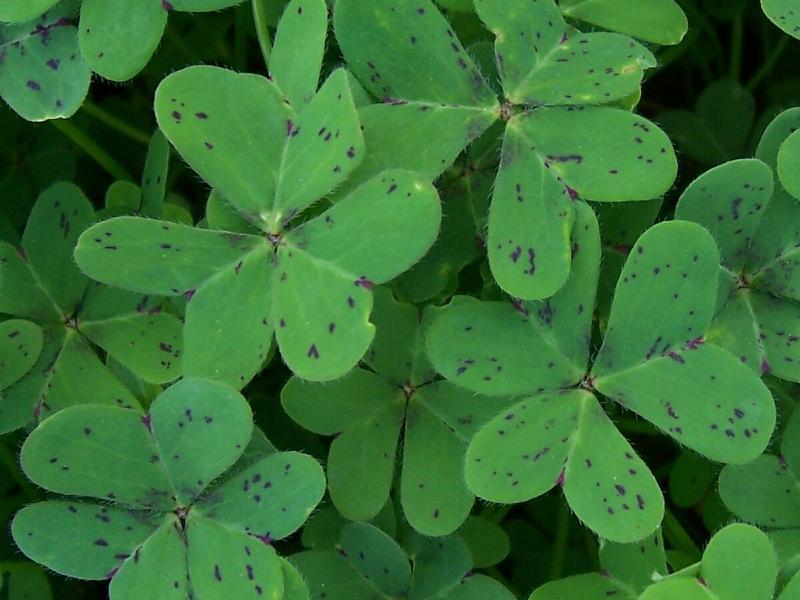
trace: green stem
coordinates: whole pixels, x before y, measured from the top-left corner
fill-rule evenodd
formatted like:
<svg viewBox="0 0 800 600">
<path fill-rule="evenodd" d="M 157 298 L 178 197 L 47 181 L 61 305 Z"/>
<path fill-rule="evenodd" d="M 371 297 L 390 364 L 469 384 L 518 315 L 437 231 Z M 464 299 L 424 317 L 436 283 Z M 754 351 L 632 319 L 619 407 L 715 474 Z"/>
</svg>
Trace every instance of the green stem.
<svg viewBox="0 0 800 600">
<path fill-rule="evenodd" d="M 39 500 L 40 496 L 21 471 L 16 457 L 7 445 L 5 441 L 0 441 L 0 462 L 11 475 L 20 488 L 23 495 L 28 502 L 34 502 Z"/>
<path fill-rule="evenodd" d="M 268 0 L 252 0 L 252 5 L 255 27 L 260 48 L 267 70 L 271 61 L 272 45 L 271 37 L 266 20 L 266 5 Z"/>
<path fill-rule="evenodd" d="M 566 552 L 570 526 L 570 513 L 566 502 L 562 500 L 560 504 L 557 516 L 556 527 L 552 560 L 549 576 L 549 580 L 556 580 L 560 578 L 562 574 Z"/>
<path fill-rule="evenodd" d="M 134 141 L 146 145 L 149 143 L 150 136 L 145 132 L 129 124 L 103 109 L 87 100 L 83 104 L 81 108 L 85 113 L 112 129 Z"/>
<path fill-rule="evenodd" d="M 730 77 L 738 81 L 741 75 L 741 69 L 743 45 L 743 19 L 741 14 L 734 19 L 732 25 L 731 50 L 729 69 Z"/>
<path fill-rule="evenodd" d="M 681 551 L 688 555 L 691 561 L 696 562 L 700 560 L 702 555 L 698 547 L 669 508 L 666 508 L 662 528 L 664 537 L 673 548 Z"/>
<path fill-rule="evenodd" d="M 96 162 L 113 177 L 118 180 L 122 180 L 133 181 L 133 178 L 121 164 L 117 162 L 114 158 L 85 133 L 69 121 L 61 119 L 54 119 L 49 122 L 64 135 Z"/>
<path fill-rule="evenodd" d="M 772 71 L 775 65 L 785 50 L 789 41 L 789 36 L 782 36 L 774 47 L 770 55 L 762 62 L 761 66 L 754 76 L 748 81 L 745 87 L 748 91 L 753 92 L 757 87 Z"/>
</svg>

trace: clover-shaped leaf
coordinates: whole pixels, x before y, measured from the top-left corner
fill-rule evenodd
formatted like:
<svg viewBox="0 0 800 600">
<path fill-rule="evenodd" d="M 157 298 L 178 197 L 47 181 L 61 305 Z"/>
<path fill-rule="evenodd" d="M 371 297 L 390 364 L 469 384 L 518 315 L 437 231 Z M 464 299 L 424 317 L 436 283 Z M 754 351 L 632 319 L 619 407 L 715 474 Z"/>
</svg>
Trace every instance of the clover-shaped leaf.
<svg viewBox="0 0 800 600">
<path fill-rule="evenodd" d="M 330 448 L 328 470 L 331 499 L 346 518 L 361 520 L 374 518 L 386 503 L 392 483 L 400 434 L 404 430 L 400 499 L 405 515 L 412 527 L 427 535 L 447 535 L 456 530 L 466 519 L 474 499 L 464 485 L 461 473 L 466 444 L 475 429 L 507 404 L 506 400 L 476 396 L 445 382 L 437 382 L 423 354 L 422 329 L 415 307 L 395 302 L 388 290 L 378 289 L 376 295 L 376 307 L 373 316 L 379 331 L 364 363 L 373 371 L 358 367 L 341 379 L 322 385 L 292 378 L 282 391 L 282 403 L 289 416 L 306 428 L 323 435 L 337 435 Z"/>
<path fill-rule="evenodd" d="M 25 376 L 6 389 L 0 407 L 0 430 L 9 431 L 25 425 L 34 416 L 43 417 L 69 405 L 91 403 L 135 406 L 139 403 L 102 362 L 90 344 L 95 344 L 147 382 L 166 383 L 179 375 L 182 349 L 181 324 L 160 298 L 144 297 L 90 283 L 75 265 L 72 255 L 78 237 L 95 219 L 95 213 L 87 198 L 73 184 L 62 182 L 53 185 L 43 192 L 32 210 L 18 250 L 5 242 L 0 243 L 0 262 L 3 266 L 3 284 L 0 290 L 0 312 L 29 319 L 43 330 L 43 346 L 38 360 Z"/>
<path fill-rule="evenodd" d="M 11 7 L 11 14 L 0 14 L 0 95 L 14 111 L 27 120 L 34 121 L 70 117 L 78 110 L 88 91 L 91 72 L 78 49 L 78 31 L 74 24 L 74 17 L 77 10 L 76 1 L 66 0 L 54 6 L 55 2 L 38 0 L 18 7 Z M 13 21 L 6 25 L 1 21 Z"/>
<path fill-rule="evenodd" d="M 129 409 L 87 405 L 66 409 L 36 428 L 23 445 L 21 460 L 27 476 L 50 491 L 65 495 L 89 497 L 111 502 L 112 506 L 85 501 L 46 501 L 24 508 L 15 518 L 12 528 L 13 538 L 27 556 L 62 574 L 87 579 L 111 579 L 111 596 L 114 600 L 147 596 L 171 598 L 214 597 L 223 584 L 242 598 L 283 597 L 283 566 L 272 548 L 262 543 L 286 537 L 299 527 L 318 503 L 324 491 L 324 475 L 315 460 L 297 453 L 274 453 L 247 459 L 243 470 L 234 466 L 252 437 L 252 414 L 245 399 L 226 385 L 208 380 L 186 379 L 165 390 L 154 402 L 146 418 Z M 233 477 L 224 477 L 218 486 L 213 480 L 232 467 Z"/>
<path fill-rule="evenodd" d="M 712 237 L 698 226 L 683 221 L 656 225 L 639 238 L 622 270 L 602 347 L 588 373 L 586 367 L 589 334 L 599 267 L 600 245 L 596 219 L 589 208 L 580 203 L 573 233 L 574 273 L 559 293 L 545 302 L 516 304 L 461 301 L 451 303 L 431 325 L 427 339 L 431 364 L 450 381 L 474 391 L 491 394 L 541 394 L 522 401 L 494 418 L 475 434 L 467 451 L 466 480 L 477 496 L 496 502 L 518 502 L 541 495 L 556 485 L 563 486 L 568 502 L 579 518 L 605 538 L 617 542 L 634 542 L 652 533 L 662 517 L 663 499 L 655 480 L 588 391 L 594 390 L 644 417 L 677 440 L 715 460 L 740 464 L 751 460 L 765 448 L 774 426 L 775 408 L 768 388 L 732 354 L 702 342 L 715 308 L 718 255 Z M 689 400 L 689 386 L 709 400 L 703 406 Z M 656 315 L 650 307 L 664 307 Z"/>
<path fill-rule="evenodd" d="M 800 240 L 800 231 L 796 224 L 800 209 L 782 185 L 773 183 L 772 167 L 780 160 L 781 148 L 800 112 L 786 111 L 777 117 L 767 129 L 760 144 L 758 154 L 764 160 L 750 159 L 730 162 L 708 171 L 689 186 L 681 197 L 676 213 L 678 217 L 700 223 L 712 233 L 720 248 L 722 272 L 733 285 L 730 289 L 720 289 L 721 301 L 710 335 L 710 340 L 731 351 L 756 372 L 769 372 L 775 376 L 793 381 L 800 381 L 800 337 L 797 283 L 799 277 L 797 244 Z"/>
<path fill-rule="evenodd" d="M 404 548 L 375 526 L 364 523 L 350 523 L 342 529 L 337 550 L 314 550 L 292 555 L 291 560 L 308 582 L 313 597 L 323 596 L 331 600 L 342 600 L 364 596 L 385 599 L 403 597 L 415 600 L 447 599 L 476 600 L 483 598 L 509 600 L 514 597 L 503 585 L 484 575 L 470 573 L 471 559 L 467 545 L 457 536 L 442 538 L 425 538 L 413 535 Z"/>
<path fill-rule="evenodd" d="M 452 29 L 429 0 L 396 4 L 381 2 L 371 5 L 345 0 L 337 3 L 334 18 L 337 38 L 349 64 L 366 88 L 385 104 L 361 109 L 362 114 L 372 110 L 382 128 L 385 118 L 377 116 L 392 113 L 391 123 L 405 122 L 404 130 L 418 131 L 426 118 L 424 135 L 437 141 L 431 153 L 409 155 L 389 148 L 368 158 L 385 166 L 410 166 L 436 176 L 453 161 L 457 152 L 498 119 L 507 121 L 503 153 L 489 215 L 489 253 L 491 270 L 500 287 L 515 298 L 536 299 L 550 297 L 566 282 L 570 271 L 569 233 L 573 217 L 570 196 L 599 201 L 636 201 L 658 197 L 669 187 L 676 174 L 676 160 L 667 137 L 651 122 L 621 110 L 590 105 L 605 104 L 637 93 L 645 70 L 656 65 L 651 52 L 629 38 L 615 33 L 576 34 L 567 25 L 553 0 L 535 3 L 482 0 L 475 5 L 478 15 L 496 36 L 495 55 L 506 102 L 498 107 L 477 67 L 466 54 Z M 420 111 L 429 113 L 428 102 L 450 107 L 445 120 L 419 116 Z M 460 133 L 459 122 L 471 132 L 449 148 L 450 136 Z M 479 127 L 473 127 L 469 111 L 487 120 Z"/>
<path fill-rule="evenodd" d="M 191 67 L 170 76 L 158 89 L 155 109 L 163 130 L 179 151 L 240 214 L 260 228 L 267 236 L 200 230 L 137 218 L 117 218 L 97 225 L 83 236 L 75 255 L 79 265 L 94 278 L 128 290 L 190 297 L 185 334 L 189 350 L 183 360 L 185 374 L 212 377 L 241 387 L 261 368 L 274 330 L 285 362 L 300 376 L 321 382 L 342 376 L 363 356 L 375 332 L 369 320 L 372 285 L 386 282 L 407 269 L 424 254 L 436 238 L 441 211 L 435 189 L 419 177 L 406 171 L 386 171 L 361 185 L 325 213 L 290 230 L 290 222 L 302 210 L 341 183 L 361 159 L 363 144 L 345 70 L 335 71 L 312 100 L 297 114 L 281 100 L 277 88 L 266 79 L 211 67 Z M 245 306 L 235 306 L 228 301 L 235 289 L 249 299 Z M 226 92 L 207 98 L 202 91 L 219 87 Z M 322 305 L 313 296 L 323 288 L 327 295 Z M 118 265 L 126 264 L 132 268 L 123 275 Z M 239 120 L 240 108 L 249 115 L 244 121 Z M 250 125 L 256 121 L 262 125 L 257 133 Z"/>
</svg>

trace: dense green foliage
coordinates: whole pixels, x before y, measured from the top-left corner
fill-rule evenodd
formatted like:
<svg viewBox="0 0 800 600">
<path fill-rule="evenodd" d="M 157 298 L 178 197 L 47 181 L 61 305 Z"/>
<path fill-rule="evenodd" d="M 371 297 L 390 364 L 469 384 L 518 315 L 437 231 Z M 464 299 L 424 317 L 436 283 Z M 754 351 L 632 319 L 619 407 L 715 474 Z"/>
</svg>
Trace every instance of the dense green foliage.
<svg viewBox="0 0 800 600">
<path fill-rule="evenodd" d="M 800 166 L 800 3 L 786 0 L 4 0 L 0 13 L 0 224 L 0 514 L 9 532 L 0 544 L 0 599 L 101 598 L 331 600 L 375 599 L 528 600 L 791 600 L 800 599 Z"/>
</svg>

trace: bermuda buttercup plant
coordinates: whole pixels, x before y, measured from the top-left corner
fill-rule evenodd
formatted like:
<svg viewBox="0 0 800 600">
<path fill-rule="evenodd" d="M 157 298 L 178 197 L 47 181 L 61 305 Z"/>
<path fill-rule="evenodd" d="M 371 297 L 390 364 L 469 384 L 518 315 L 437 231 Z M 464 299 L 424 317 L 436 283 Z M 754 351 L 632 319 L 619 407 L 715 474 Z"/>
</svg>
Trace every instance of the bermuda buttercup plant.
<svg viewBox="0 0 800 600">
<path fill-rule="evenodd" d="M 0 310 L 0 522 L 0 599 L 349 600 L 797 600 L 800 595 L 800 102 L 797 74 L 800 5 L 785 0 L 0 0 Z"/>
<path fill-rule="evenodd" d="M 679 221 L 655 225 L 638 239 L 620 275 L 602 345 L 589 365 L 591 327 L 599 268 L 600 245 L 596 218 L 589 207 L 580 203 L 572 242 L 573 264 L 571 279 L 556 296 L 540 302 L 484 302 L 457 297 L 432 324 L 427 336 L 429 357 L 434 368 L 455 384 L 483 394 L 531 396 L 497 415 L 474 435 L 467 450 L 465 472 L 467 485 L 478 497 L 495 502 L 522 502 L 560 486 L 577 517 L 602 537 L 617 542 L 636 542 L 654 531 L 663 517 L 664 501 L 654 476 L 606 415 L 596 393 L 647 419 L 676 441 L 720 462 L 744 463 L 756 457 L 767 445 L 775 423 L 774 400 L 760 378 L 730 353 L 705 342 L 704 337 L 715 313 L 718 278 L 718 251 L 711 235 L 698 225 Z M 703 403 L 695 402 L 694 393 L 702 395 Z"/>
<path fill-rule="evenodd" d="M 263 450 L 244 454 L 253 434 L 252 415 L 246 399 L 222 383 L 187 378 L 160 394 L 145 417 L 131 409 L 84 405 L 64 410 L 36 429 L 26 441 L 21 454 L 22 466 L 29 478 L 54 493 L 96 500 L 50 500 L 29 506 L 18 513 L 11 528 L 15 541 L 25 554 L 61 574 L 86 579 L 111 579 L 110 598 L 216 598 L 229 593 L 241 598 L 283 598 L 290 585 L 303 585 L 292 566 L 278 557 L 270 544 L 287 536 L 301 526 L 323 495 L 326 480 L 320 466 L 311 458 L 299 453 Z"/>
<path fill-rule="evenodd" d="M 82 192 L 71 183 L 61 182 L 53 185 L 42 194 L 33 208 L 18 249 L 0 241 L 0 263 L 3 281 L 0 291 L 0 312 L 30 320 L 38 325 L 43 339 L 35 353 L 36 361 L 24 375 L 5 382 L 0 407 L 0 431 L 8 432 L 26 425 L 35 418 L 41 419 L 58 410 L 76 404 L 99 403 L 138 408 L 138 400 L 95 351 L 94 345 L 148 383 L 162 384 L 177 378 L 181 374 L 182 324 L 161 298 L 129 293 L 89 281 L 75 265 L 72 254 L 80 233 L 95 221 L 94 209 Z M 20 330 L 20 344 L 25 330 L 11 327 L 12 341 Z M 35 355 L 32 348 L 20 358 L 29 360 Z"/>
</svg>

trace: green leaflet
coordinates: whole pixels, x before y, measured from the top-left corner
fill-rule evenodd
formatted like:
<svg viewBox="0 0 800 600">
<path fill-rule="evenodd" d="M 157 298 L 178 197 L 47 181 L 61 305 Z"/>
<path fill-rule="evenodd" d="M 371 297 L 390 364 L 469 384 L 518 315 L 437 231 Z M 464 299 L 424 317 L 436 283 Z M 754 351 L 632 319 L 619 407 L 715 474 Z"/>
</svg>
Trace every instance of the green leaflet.
<svg viewBox="0 0 800 600">
<path fill-rule="evenodd" d="M 356 0 L 346 0 L 335 3 L 334 24 L 337 39 L 350 68 L 369 91 L 379 98 L 413 100 L 489 109 L 494 109 L 498 104 L 492 92 L 448 24 L 430 0 L 415 1 L 405 0 L 391 6 L 387 3 L 365 4 Z M 421 72 L 417 67 L 421 60 L 425 62 L 427 72 Z"/>
<path fill-rule="evenodd" d="M 139 210 L 142 217 L 157 218 L 163 214 L 170 155 L 169 145 L 161 130 L 156 130 L 150 140 L 147 153 L 141 184 L 141 204 Z"/>
<path fill-rule="evenodd" d="M 285 8 L 277 30 L 269 68 L 272 78 L 293 107 L 299 110 L 312 99 L 317 88 L 322 62 L 328 25 L 328 10 L 324 0 L 293 0 Z"/>
<path fill-rule="evenodd" d="M 435 189 L 421 177 L 406 171 L 385 171 L 356 189 L 326 212 L 286 235 L 286 248 L 297 248 L 319 262 L 336 265 L 341 272 L 352 275 L 352 281 L 365 279 L 374 284 L 385 283 L 407 269 L 432 246 L 437 236 L 442 210 Z"/>
<path fill-rule="evenodd" d="M 655 479 L 608 418 L 593 396 L 584 392 L 576 391 L 561 395 L 548 395 L 523 401 L 497 416 L 476 434 L 467 452 L 466 465 L 467 485 L 479 496 L 495 502 L 518 502 L 541 495 L 556 485 L 561 485 L 571 507 L 578 517 L 601 536 L 617 542 L 634 542 L 652 533 L 663 516 L 663 499 Z"/>
<path fill-rule="evenodd" d="M 181 322 L 173 315 L 166 313 L 157 299 L 151 299 L 97 284 L 92 284 L 89 288 L 77 317 L 77 325 L 80 332 L 147 382 L 166 383 L 176 378 L 181 372 L 183 346 Z"/>
<path fill-rule="evenodd" d="M 400 494 L 404 514 L 413 528 L 427 535 L 449 535 L 466 520 L 474 502 L 474 496 L 465 484 L 462 471 L 467 444 L 476 430 L 509 403 L 505 398 L 495 399 L 475 395 L 446 382 L 437 382 L 422 387 L 415 392 L 409 401 L 406 414 Z"/>
<path fill-rule="evenodd" d="M 719 470 L 717 466 L 694 453 L 690 451 L 684 450 L 673 463 L 669 479 L 669 494 L 672 501 L 679 507 L 691 507 L 700 502 L 715 483 Z"/>
<path fill-rule="evenodd" d="M 597 382 L 597 389 L 623 406 L 639 414 L 683 444 L 716 461 L 735 464 L 743 464 L 753 459 L 766 447 L 774 427 L 775 419 L 774 405 L 770 392 L 739 359 L 728 352 L 712 345 L 705 345 L 696 349 L 672 350 L 639 366 L 601 377 Z M 700 405 L 690 400 L 689 390 L 703 394 L 708 404 Z"/>
<path fill-rule="evenodd" d="M 777 574 L 777 558 L 772 544 L 765 534 L 751 525 L 741 524 L 732 524 L 719 531 L 711 540 L 704 552 L 700 574 L 708 586 L 720 600 L 732 600 L 743 597 L 751 598 L 755 600 L 768 600 L 772 598 Z M 747 560 L 743 561 L 736 558 L 747 555 Z"/>
<path fill-rule="evenodd" d="M 167 9 L 158 0 L 145 0 L 137 4 L 134 10 L 130 0 L 84 0 L 81 6 L 79 36 L 81 53 L 93 71 L 112 81 L 124 81 L 131 78 L 143 69 L 154 53 L 162 37 L 167 21 Z"/>
<path fill-rule="evenodd" d="M 496 114 L 484 109 L 466 106 L 450 106 L 428 101 L 400 101 L 366 105 L 359 108 L 359 117 L 363 130 L 365 144 L 368 149 L 363 161 L 344 188 L 346 190 L 387 168 L 405 168 L 430 178 L 436 178 L 453 163 L 464 148 L 487 129 L 496 119 Z M 400 138 L 404 143 L 397 143 Z"/>
<path fill-rule="evenodd" d="M 800 137 L 792 133 L 781 146 L 778 155 L 777 172 L 784 189 L 796 198 L 800 197 L 800 180 L 796 172 L 800 162 Z"/>
<path fill-rule="evenodd" d="M 411 567 L 405 554 L 398 544 L 379 529 L 366 523 L 349 523 L 341 532 L 339 546 L 345 557 L 347 557 L 364 578 L 369 581 L 389 597 L 405 596 L 408 591 L 409 580 L 411 576 Z"/>
<path fill-rule="evenodd" d="M 631 0 L 561 0 L 560 7 L 566 16 L 608 29 L 621 32 L 654 44 L 671 45 L 680 43 L 688 29 L 688 21 L 679 4 L 673 0 L 646 0 L 642 3 Z"/>
<path fill-rule="evenodd" d="M 767 453 L 744 465 L 724 467 L 720 475 L 719 482 L 720 495 L 726 506 L 735 514 L 755 524 L 773 528 L 800 527 L 800 489 L 798 485 L 798 440 L 800 440 L 800 412 L 794 410 L 783 434 L 780 446 L 781 453 L 777 457 Z"/>
<path fill-rule="evenodd" d="M 409 600 L 421 600 L 425 598 L 440 596 L 445 596 L 462 581 L 470 570 L 472 564 L 469 550 L 466 544 L 459 538 L 455 536 L 444 538 L 424 538 L 415 534 L 406 544 L 408 552 L 414 563 L 409 594 Z"/>
<path fill-rule="evenodd" d="M 56 323 L 61 320 L 62 315 L 59 309 L 38 280 L 28 263 L 17 249 L 5 242 L 0 242 L 0 264 L 3 270 L 3 284 L 0 288 L 0 310 L 4 313 L 32 319 L 39 322 L 48 323 Z"/>
<path fill-rule="evenodd" d="M 241 74 L 211 66 L 193 66 L 174 73 L 160 83 L 155 95 L 155 113 L 160 128 L 182 157 L 214 188 L 240 212 L 254 222 L 262 221 L 261 213 L 270 208 L 277 183 L 279 161 L 287 134 L 287 121 L 293 118 L 294 111 L 283 103 L 280 91 L 268 80 L 257 75 Z M 232 114 L 228 108 L 236 106 L 236 112 Z M 216 90 L 212 96 L 208 90 Z"/>
<path fill-rule="evenodd" d="M 184 600 L 190 587 L 185 572 L 186 556 L 186 548 L 174 517 L 166 519 L 161 525 L 135 552 L 132 559 L 125 560 L 111 581 L 109 588 L 110 597 L 116 600 L 134 600 L 143 596 L 153 594 L 166 600 Z"/>
<path fill-rule="evenodd" d="M 637 91 L 641 83 L 644 69 L 655 67 L 655 59 L 649 51 L 626 36 L 608 33 L 582 34 L 571 36 L 554 2 L 550 0 L 534 4 L 522 2 L 499 2 L 495 0 L 480 0 L 476 6 L 479 15 L 490 30 L 499 38 L 495 48 L 505 95 L 511 103 L 519 105 L 600 104 L 623 98 Z"/>
<path fill-rule="evenodd" d="M 364 144 L 345 69 L 339 69 L 330 76 L 314 97 L 291 124 L 286 126 L 285 144 L 279 161 L 272 219 L 268 227 L 281 223 L 286 224 L 299 212 L 343 183 L 362 160 L 364 152 Z"/>
<path fill-rule="evenodd" d="M 108 499 L 135 508 L 168 507 L 171 499 L 170 487 L 158 457 L 158 451 L 139 413 L 110 406 L 83 405 L 72 407 L 47 420 L 26 439 L 21 456 L 22 468 L 31 480 L 55 493 Z"/>
<path fill-rule="evenodd" d="M 677 170 L 677 162 L 670 141 L 660 129 L 644 118 L 621 110 L 603 107 L 571 108 L 544 108 L 516 117 L 520 129 L 556 176 L 586 200 L 602 202 L 637 201 L 652 199 L 662 195 L 674 181 Z"/>
<path fill-rule="evenodd" d="M 275 276 L 273 318 L 276 328 L 276 336 L 283 360 L 293 371 L 309 379 L 323 381 L 335 379 L 345 373 L 364 355 L 374 335 L 374 328 L 368 321 L 372 305 L 372 297 L 368 290 L 358 284 L 358 277 L 342 271 L 330 262 L 325 261 L 296 248 L 287 247 L 278 252 L 278 271 Z M 324 290 L 328 296 L 319 301 L 312 295 L 319 290 Z"/>
<path fill-rule="evenodd" d="M 351 600 L 355 598 L 371 598 L 376 594 L 375 588 L 362 578 L 360 574 L 350 562 L 333 549 L 318 551 L 306 551 L 293 555 L 290 559 L 307 583 L 312 598 L 317 598 L 324 594 L 327 600 Z"/>
<path fill-rule="evenodd" d="M 194 516 L 188 520 L 186 528 L 186 548 L 188 573 L 195 596 L 198 600 L 210 600 L 219 597 L 220 593 L 230 593 L 236 598 L 276 600 L 283 598 L 283 575 L 281 563 L 274 550 L 242 531 L 231 530 L 203 517 Z"/>
<path fill-rule="evenodd" d="M 226 201 L 216 190 L 212 190 L 208 197 L 206 208 L 205 221 L 208 229 L 242 233 L 256 234 L 260 230 L 253 224 L 246 220 L 237 212 L 235 208 Z"/>
<path fill-rule="evenodd" d="M 265 363 L 275 325 L 272 320 L 270 289 L 274 272 L 268 248 L 265 244 L 247 254 L 234 265 L 219 271 L 205 282 L 192 297 L 186 308 L 186 326 L 184 331 L 186 352 L 183 358 L 183 373 L 188 376 L 208 376 L 219 381 L 229 382 L 236 387 L 243 387 Z"/>
<path fill-rule="evenodd" d="M 284 581 L 284 600 L 312 600 L 305 581 L 299 571 L 286 559 L 281 559 L 281 563 Z"/>
<path fill-rule="evenodd" d="M 506 129 L 501 160 L 489 213 L 487 247 L 492 272 L 499 286 L 513 297 L 527 299 L 547 298 L 559 291 L 569 276 L 571 259 L 570 236 L 575 217 L 572 202 L 563 184 L 558 181 L 545 159 L 530 149 L 530 142 L 518 121 L 512 121 Z"/>
<path fill-rule="evenodd" d="M 637 590 L 642 590 L 650 585 L 655 579 L 668 574 L 666 557 L 661 530 L 657 530 L 654 534 L 634 544 L 619 544 L 605 541 L 601 542 L 599 553 L 601 568 L 616 579 Z"/>
<path fill-rule="evenodd" d="M 35 0 L 28 2 L 21 0 L 11 0 L 5 4 L 0 12 L 0 21 L 13 23 L 27 21 L 36 17 L 48 10 L 58 2 L 58 0 Z"/>
<path fill-rule="evenodd" d="M 487 519 L 476 516 L 470 516 L 458 530 L 457 535 L 462 538 L 469 547 L 473 559 L 473 563 L 476 568 L 485 568 L 499 563 L 509 555 L 510 549 L 510 542 L 509 537 L 505 530 L 497 524 Z"/>
<path fill-rule="evenodd" d="M 80 301 L 88 282 L 75 265 L 71 255 L 80 233 L 94 221 L 94 213 L 88 200 L 75 185 L 68 183 L 56 183 L 41 194 L 32 211 L 22 237 L 21 244 L 31 269 L 35 274 L 36 280 L 65 315 L 71 315 Z"/>
<path fill-rule="evenodd" d="M 243 470 L 234 477 L 213 489 L 198 505 L 198 511 L 217 522 L 232 527 L 243 530 L 268 540 L 280 540 L 295 532 L 308 518 L 321 499 L 325 490 L 325 476 L 319 464 L 309 456 L 295 452 L 279 452 L 266 457 Z"/>
<path fill-rule="evenodd" d="M 499 2 L 495 0 L 476 0 L 475 5 L 477 13 L 486 26 L 497 38 L 495 46 L 499 74 L 505 93 L 511 96 L 519 89 L 527 75 L 535 69 L 545 58 L 549 51 L 558 46 L 568 36 L 568 29 L 554 1 L 548 0 L 542 2 L 530 3 L 523 0 L 514 0 L 510 2 Z M 512 29 L 520 33 L 511 35 Z"/>
<path fill-rule="evenodd" d="M 165 471 L 180 504 L 190 504 L 206 486 L 235 462 L 252 436 L 252 414 L 243 397 L 226 385 L 202 379 L 183 379 L 160 394 L 159 399 L 150 409 L 150 429 L 160 456 L 160 463 Z"/>
<path fill-rule="evenodd" d="M 768 166 L 757 159 L 743 159 L 725 163 L 705 173 L 689 185 L 681 196 L 676 211 L 676 218 L 696 222 L 702 225 L 712 233 L 719 247 L 723 265 L 730 270 L 741 269 L 749 258 L 749 243 L 758 229 L 761 219 L 773 193 L 773 175 Z"/>
<path fill-rule="evenodd" d="M 710 590 L 696 579 L 679 577 L 668 578 L 648 588 L 639 598 L 639 600 L 670 600 L 677 597 L 687 600 L 715 600 L 715 597 Z"/>
<path fill-rule="evenodd" d="M 550 582 L 536 589 L 531 595 L 529 600 L 565 600 L 577 598 L 585 598 L 586 600 L 611 596 L 625 600 L 636 600 L 637 596 L 632 590 L 623 584 L 613 579 L 594 573 L 573 576 L 565 579 Z"/>
<path fill-rule="evenodd" d="M 189 226 L 133 217 L 119 217 L 101 222 L 87 230 L 79 239 L 75 252 L 75 260 L 80 268 L 94 279 L 115 287 L 137 292 L 173 296 L 195 290 L 224 267 L 234 267 L 248 253 L 254 251 L 265 243 L 261 238 L 249 235 L 195 229 Z"/>
<path fill-rule="evenodd" d="M 157 527 L 148 514 L 81 502 L 57 501 L 47 501 L 27 506 L 18 512 L 14 519 L 11 532 L 15 542 L 26 555 L 56 572 L 66 576 L 98 580 L 107 578 Z"/>
<path fill-rule="evenodd" d="M 372 319 L 376 326 L 376 336 L 363 362 L 376 373 L 396 386 L 420 386 L 431 382 L 435 376 L 425 353 L 423 332 L 428 321 L 428 314 L 415 306 L 398 302 L 388 288 L 380 287 L 375 292 L 375 304 Z"/>
<path fill-rule="evenodd" d="M 18 319 L 12 319 L 0 323 L 0 390 L 4 390 L 22 378 L 36 364 L 43 347 L 43 336 L 41 328 L 32 322 Z"/>
<path fill-rule="evenodd" d="M 761 7 L 765 14 L 775 25 L 788 34 L 800 40 L 800 15 L 796 12 L 796 8 L 790 0 L 761 0 Z"/>
<path fill-rule="evenodd" d="M 176 11 L 198 12 L 215 11 L 238 5 L 243 0 L 175 0 L 171 3 Z"/>
<path fill-rule="evenodd" d="M 600 377 L 634 367 L 653 358 L 657 358 L 681 347 L 702 336 L 713 315 L 717 283 L 718 253 L 712 237 L 703 228 L 688 222 L 672 222 L 654 226 L 641 236 L 632 250 L 619 279 L 603 344 L 596 359 L 593 374 Z M 669 307 L 656 314 L 650 309 L 654 306 Z"/>
<path fill-rule="evenodd" d="M 64 118 L 72 116 L 82 104 L 89 87 L 91 71 L 78 51 L 78 32 L 71 19 L 76 9 L 75 2 L 66 1 L 49 10 L 56 3 L 51 0 L 38 0 L 34 2 L 0 8 L 0 21 L 20 21 L 15 25 L 0 24 L 0 55 L 4 56 L 0 67 L 0 95 L 14 111 L 29 121 L 42 121 L 53 118 Z"/>
</svg>

